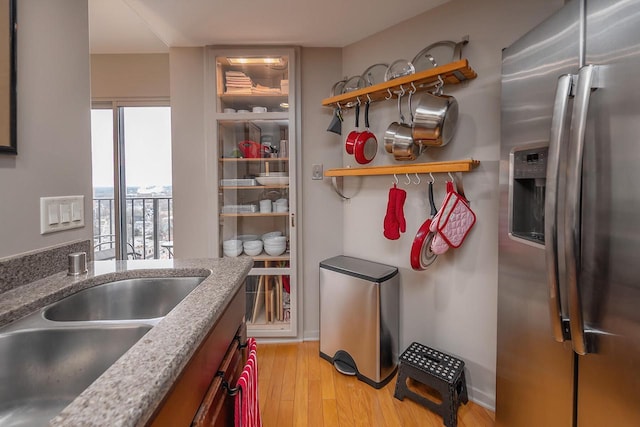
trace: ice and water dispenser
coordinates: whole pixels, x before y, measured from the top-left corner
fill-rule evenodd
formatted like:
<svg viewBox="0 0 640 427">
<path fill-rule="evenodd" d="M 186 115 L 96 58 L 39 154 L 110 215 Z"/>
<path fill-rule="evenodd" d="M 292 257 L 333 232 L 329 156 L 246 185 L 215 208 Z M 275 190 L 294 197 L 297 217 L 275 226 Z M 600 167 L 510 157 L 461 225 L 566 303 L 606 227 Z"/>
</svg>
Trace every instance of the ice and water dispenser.
<svg viewBox="0 0 640 427">
<path fill-rule="evenodd" d="M 511 154 L 510 211 L 510 235 L 515 238 L 523 239 L 528 242 L 544 245 L 544 223 L 546 180 L 547 161 L 548 147 L 539 147 L 535 148 L 527 147 L 513 150 Z"/>
</svg>

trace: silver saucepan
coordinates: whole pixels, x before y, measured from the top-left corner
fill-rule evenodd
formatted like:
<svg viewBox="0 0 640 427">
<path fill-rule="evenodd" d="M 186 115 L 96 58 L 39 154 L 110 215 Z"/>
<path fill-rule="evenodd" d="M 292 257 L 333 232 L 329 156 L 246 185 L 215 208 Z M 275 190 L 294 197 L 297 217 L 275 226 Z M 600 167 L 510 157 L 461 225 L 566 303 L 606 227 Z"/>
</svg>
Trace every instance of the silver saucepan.
<svg viewBox="0 0 640 427">
<path fill-rule="evenodd" d="M 403 122 L 399 124 L 395 131 L 392 147 L 392 151 L 395 160 L 402 161 L 407 161 L 414 160 L 421 154 L 423 147 L 415 142 L 412 136 L 412 124 L 413 120 L 412 103 L 412 96 L 415 90 L 409 92 L 409 96 L 408 105 L 411 119 L 411 123 L 407 124 Z"/>
<path fill-rule="evenodd" d="M 412 136 L 415 142 L 425 147 L 442 147 L 449 143 L 453 137 L 457 126 L 458 116 L 458 103 L 454 96 L 442 95 L 442 86 L 441 83 L 433 93 L 427 93 L 423 94 L 416 109 L 413 119 L 412 126 Z"/>
</svg>

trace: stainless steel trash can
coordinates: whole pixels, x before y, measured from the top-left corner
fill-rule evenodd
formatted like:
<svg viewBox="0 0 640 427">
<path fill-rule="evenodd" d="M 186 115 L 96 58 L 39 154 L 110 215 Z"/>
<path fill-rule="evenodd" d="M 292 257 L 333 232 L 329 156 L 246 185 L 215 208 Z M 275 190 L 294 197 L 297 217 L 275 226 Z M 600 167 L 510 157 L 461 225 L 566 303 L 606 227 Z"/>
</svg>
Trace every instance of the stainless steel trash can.
<svg viewBox="0 0 640 427">
<path fill-rule="evenodd" d="M 397 267 L 382 264 L 347 256 L 337 256 L 320 262 L 320 356 L 333 364 L 339 372 L 350 375 L 356 375 L 358 379 L 376 388 L 380 388 L 390 381 L 397 369 L 399 348 L 399 277 Z"/>
</svg>

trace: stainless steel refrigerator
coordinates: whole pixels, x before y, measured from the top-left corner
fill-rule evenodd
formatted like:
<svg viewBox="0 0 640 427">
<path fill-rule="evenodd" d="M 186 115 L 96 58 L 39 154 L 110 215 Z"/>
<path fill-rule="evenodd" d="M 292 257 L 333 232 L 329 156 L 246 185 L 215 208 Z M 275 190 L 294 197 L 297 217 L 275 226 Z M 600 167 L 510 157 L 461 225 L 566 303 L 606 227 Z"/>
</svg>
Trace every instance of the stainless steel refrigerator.
<svg viewBox="0 0 640 427">
<path fill-rule="evenodd" d="M 496 395 L 496 425 L 500 427 L 609 427 L 640 426 L 640 0 L 572 1 L 503 51 L 501 138 L 497 386 Z"/>
</svg>

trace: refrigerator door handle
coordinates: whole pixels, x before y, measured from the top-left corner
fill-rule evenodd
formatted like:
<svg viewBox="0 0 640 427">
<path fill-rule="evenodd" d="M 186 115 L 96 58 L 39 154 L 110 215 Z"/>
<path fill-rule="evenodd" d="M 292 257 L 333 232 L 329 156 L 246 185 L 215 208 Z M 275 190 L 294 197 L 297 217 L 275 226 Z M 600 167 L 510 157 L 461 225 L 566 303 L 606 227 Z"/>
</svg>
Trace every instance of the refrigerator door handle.
<svg viewBox="0 0 640 427">
<path fill-rule="evenodd" d="M 565 215 L 565 250 L 567 274 L 568 294 L 570 326 L 573 350 L 578 354 L 583 355 L 592 352 L 588 336 L 585 332 L 579 278 L 581 268 L 580 264 L 581 250 L 581 205 L 582 183 L 582 169 L 587 117 L 591 93 L 597 86 L 597 79 L 598 67 L 594 65 L 586 65 L 579 70 L 576 94 L 573 109 L 569 140 L 569 151 L 567 177 L 567 191 Z"/>
<path fill-rule="evenodd" d="M 562 310 L 559 287 L 558 260 L 558 239 L 557 235 L 558 209 L 558 183 L 559 167 L 562 145 L 566 138 L 565 132 L 569 100 L 572 94 L 572 87 L 575 75 L 565 74 L 558 78 L 550 131 L 549 146 L 547 161 L 545 208 L 545 254 L 547 270 L 547 281 L 549 289 L 549 306 L 553 336 L 558 343 L 570 339 L 569 329 L 563 326 Z"/>
</svg>

